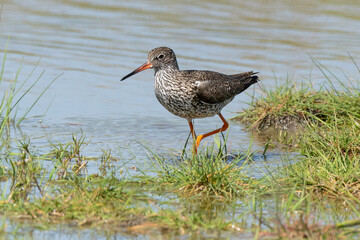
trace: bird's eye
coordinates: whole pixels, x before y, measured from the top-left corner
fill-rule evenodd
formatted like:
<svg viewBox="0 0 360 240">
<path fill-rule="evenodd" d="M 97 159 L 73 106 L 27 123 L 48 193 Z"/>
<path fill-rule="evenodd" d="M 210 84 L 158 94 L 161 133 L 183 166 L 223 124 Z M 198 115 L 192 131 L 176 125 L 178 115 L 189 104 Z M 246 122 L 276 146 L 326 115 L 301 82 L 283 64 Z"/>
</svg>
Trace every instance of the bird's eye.
<svg viewBox="0 0 360 240">
<path fill-rule="evenodd" d="M 164 57 L 163 53 L 162 55 L 161 53 L 158 57 L 158 59 L 163 59 Z"/>
</svg>

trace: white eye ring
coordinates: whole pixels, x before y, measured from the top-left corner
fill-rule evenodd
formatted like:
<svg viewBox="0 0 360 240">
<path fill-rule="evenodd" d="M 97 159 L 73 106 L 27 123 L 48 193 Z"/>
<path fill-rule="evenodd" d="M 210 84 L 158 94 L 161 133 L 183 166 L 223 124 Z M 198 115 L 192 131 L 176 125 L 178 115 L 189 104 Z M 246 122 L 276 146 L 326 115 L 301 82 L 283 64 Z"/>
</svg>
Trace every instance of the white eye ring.
<svg viewBox="0 0 360 240">
<path fill-rule="evenodd" d="M 158 59 L 163 59 L 164 57 L 163 53 L 162 55 L 161 53 L 158 57 Z"/>
</svg>

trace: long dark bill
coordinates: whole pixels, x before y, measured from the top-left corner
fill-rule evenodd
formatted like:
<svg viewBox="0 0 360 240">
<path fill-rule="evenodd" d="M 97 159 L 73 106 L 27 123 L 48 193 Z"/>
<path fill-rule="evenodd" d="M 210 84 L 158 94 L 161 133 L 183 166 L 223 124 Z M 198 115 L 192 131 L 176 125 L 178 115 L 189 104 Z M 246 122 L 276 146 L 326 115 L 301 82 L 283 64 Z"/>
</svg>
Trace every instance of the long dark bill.
<svg viewBox="0 0 360 240">
<path fill-rule="evenodd" d="M 151 64 L 147 62 L 145 63 L 135 70 L 122 78 L 121 81 L 122 81 L 131 76 L 137 73 L 150 68 L 152 67 L 152 64 Z"/>
</svg>

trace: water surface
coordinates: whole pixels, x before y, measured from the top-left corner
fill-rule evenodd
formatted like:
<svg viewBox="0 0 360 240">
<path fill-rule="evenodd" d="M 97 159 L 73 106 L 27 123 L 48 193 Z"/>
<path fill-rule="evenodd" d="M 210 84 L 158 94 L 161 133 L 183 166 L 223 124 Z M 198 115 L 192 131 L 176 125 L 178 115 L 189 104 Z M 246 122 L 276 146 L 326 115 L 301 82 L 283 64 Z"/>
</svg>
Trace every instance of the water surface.
<svg viewBox="0 0 360 240">
<path fill-rule="evenodd" d="M 131 2 L 110 0 L 106 1 L 56 0 L 33 0 L 29 1 L 9 0 L 4 2 L 0 25 L 0 45 L 3 52 L 9 38 L 5 77 L 10 80 L 21 62 L 23 66 L 20 77 L 24 80 L 36 62 L 40 62 L 34 78 L 45 68 L 45 73 L 37 87 L 26 100 L 29 104 L 53 78 L 63 73 L 29 116 L 46 114 L 41 123 L 48 128 L 42 128 L 36 118 L 25 121 L 22 128 L 26 135 L 38 139 L 42 137 L 58 139 L 82 128 L 99 147 L 111 147 L 124 144 L 134 145 L 136 140 L 144 141 L 159 150 L 181 148 L 189 131 L 186 121 L 170 114 L 158 103 L 153 93 L 153 71 L 148 70 L 122 82 L 120 78 L 146 61 L 147 53 L 152 48 L 165 45 L 175 49 L 181 69 L 208 69 L 231 74 L 250 70 L 259 71 L 262 83 L 269 88 L 275 85 L 274 74 L 280 83 L 288 76 L 298 80 L 309 79 L 316 84 L 321 84 L 325 77 L 313 66 L 309 54 L 334 71 L 355 78 L 359 75 L 348 57 L 348 52 L 356 59 L 360 52 L 360 20 L 359 15 L 360 3 L 353 1 L 270 1 L 198 1 L 194 3 L 179 1 L 141 1 Z M 237 123 L 231 122 L 229 139 L 235 149 L 241 146 L 246 149 L 252 137 Z M 246 108 L 255 87 L 251 88 L 237 98 L 222 111 L 226 118 L 234 117 L 234 112 Z M 197 132 L 205 132 L 221 125 L 221 120 L 216 117 L 195 121 Z M 87 149 L 95 154 L 98 150 Z"/>
</svg>

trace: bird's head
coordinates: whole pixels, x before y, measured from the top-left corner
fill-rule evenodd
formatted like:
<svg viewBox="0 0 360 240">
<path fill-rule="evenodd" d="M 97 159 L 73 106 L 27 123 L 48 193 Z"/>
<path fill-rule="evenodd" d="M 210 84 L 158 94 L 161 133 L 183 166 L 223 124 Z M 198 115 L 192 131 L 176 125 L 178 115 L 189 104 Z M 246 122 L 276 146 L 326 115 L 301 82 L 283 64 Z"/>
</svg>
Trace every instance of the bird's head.
<svg viewBox="0 0 360 240">
<path fill-rule="evenodd" d="M 160 70 L 172 69 L 173 70 L 178 70 L 178 66 L 176 58 L 176 56 L 173 50 L 167 47 L 159 47 L 154 49 L 153 49 L 149 52 L 147 62 L 142 65 L 141 66 L 122 78 L 121 81 L 122 81 L 131 76 L 144 70 L 151 68 L 153 68 L 156 72 Z"/>
</svg>

